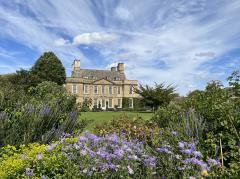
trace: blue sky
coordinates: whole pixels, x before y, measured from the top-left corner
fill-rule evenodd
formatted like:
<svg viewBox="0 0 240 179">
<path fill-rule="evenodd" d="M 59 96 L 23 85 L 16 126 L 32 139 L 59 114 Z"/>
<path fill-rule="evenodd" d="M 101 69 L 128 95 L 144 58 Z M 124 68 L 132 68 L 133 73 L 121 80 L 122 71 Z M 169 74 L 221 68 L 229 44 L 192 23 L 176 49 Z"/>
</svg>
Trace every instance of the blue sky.
<svg viewBox="0 0 240 179">
<path fill-rule="evenodd" d="M 184 94 L 193 89 L 203 89 L 207 82 L 213 80 L 221 80 L 225 85 L 227 76 L 234 70 L 240 70 L 240 0 L 140 0 L 70 0 L 66 1 L 60 0 L 24 0 L 12 0 L 6 1 L 0 0 L 0 74 L 15 72 L 19 68 L 29 69 L 44 51 L 53 51 L 61 59 L 69 76 L 71 63 L 75 58 L 80 59 L 82 68 L 88 68 L 107 69 L 119 62 L 124 62 L 126 67 L 126 74 L 129 79 L 136 79 L 145 84 L 149 84 L 165 82 L 176 85 L 179 93 Z"/>
</svg>

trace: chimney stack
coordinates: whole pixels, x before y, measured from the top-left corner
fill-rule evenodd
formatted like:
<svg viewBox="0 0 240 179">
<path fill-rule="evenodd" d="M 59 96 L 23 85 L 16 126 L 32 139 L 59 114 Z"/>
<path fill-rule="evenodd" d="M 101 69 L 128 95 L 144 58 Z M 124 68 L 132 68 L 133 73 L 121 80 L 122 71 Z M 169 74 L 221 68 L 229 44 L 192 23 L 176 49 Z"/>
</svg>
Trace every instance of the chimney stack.
<svg viewBox="0 0 240 179">
<path fill-rule="evenodd" d="M 124 73 L 124 63 L 118 63 L 117 67 L 117 71 L 121 73 Z"/>
<path fill-rule="evenodd" d="M 76 59 L 75 59 L 72 65 L 72 71 L 74 72 L 75 71 L 79 71 L 80 69 L 80 60 Z"/>
<path fill-rule="evenodd" d="M 111 71 L 114 72 L 116 72 L 116 67 L 111 67 Z"/>
</svg>

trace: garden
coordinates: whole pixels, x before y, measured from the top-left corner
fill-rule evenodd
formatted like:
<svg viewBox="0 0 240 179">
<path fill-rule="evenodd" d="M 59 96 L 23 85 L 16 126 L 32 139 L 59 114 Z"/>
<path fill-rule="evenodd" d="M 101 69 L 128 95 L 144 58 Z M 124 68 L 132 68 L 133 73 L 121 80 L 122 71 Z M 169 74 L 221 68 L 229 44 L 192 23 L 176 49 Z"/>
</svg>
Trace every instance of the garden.
<svg viewBox="0 0 240 179">
<path fill-rule="evenodd" d="M 153 109 L 153 113 L 145 112 L 81 112 L 76 101 L 76 96 L 69 94 L 63 86 L 66 75 L 60 60 L 51 52 L 46 52 L 41 56 L 30 70 L 20 70 L 13 74 L 0 76 L 0 178 L 38 178 L 42 179 L 53 178 L 158 178 L 238 178 L 240 174 L 240 72 L 235 70 L 228 78 L 229 87 L 224 87 L 220 81 L 212 81 L 208 83 L 204 90 L 197 90 L 190 92 L 187 96 L 181 97 L 175 93 L 174 87 L 158 84 L 152 87 L 140 85 L 138 92 L 142 97 L 141 102 Z"/>
</svg>

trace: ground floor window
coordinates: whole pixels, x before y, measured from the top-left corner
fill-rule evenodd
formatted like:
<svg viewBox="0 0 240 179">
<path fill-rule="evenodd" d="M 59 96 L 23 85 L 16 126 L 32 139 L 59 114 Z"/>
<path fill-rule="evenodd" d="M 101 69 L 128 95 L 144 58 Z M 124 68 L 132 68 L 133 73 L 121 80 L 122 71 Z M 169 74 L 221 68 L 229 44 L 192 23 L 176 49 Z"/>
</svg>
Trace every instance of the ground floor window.
<svg viewBox="0 0 240 179">
<path fill-rule="evenodd" d="M 94 106 L 97 106 L 98 105 L 97 100 L 97 98 L 95 98 L 94 101 Z"/>
<path fill-rule="evenodd" d="M 102 107 L 105 108 L 105 99 L 102 99 Z"/>
<path fill-rule="evenodd" d="M 117 105 L 120 109 L 122 105 L 122 100 L 120 99 L 118 99 L 118 101 Z"/>
<path fill-rule="evenodd" d="M 133 108 L 133 99 L 131 98 L 129 98 L 129 108 Z"/>
<path fill-rule="evenodd" d="M 112 99 L 109 99 L 109 107 L 112 108 Z"/>
</svg>

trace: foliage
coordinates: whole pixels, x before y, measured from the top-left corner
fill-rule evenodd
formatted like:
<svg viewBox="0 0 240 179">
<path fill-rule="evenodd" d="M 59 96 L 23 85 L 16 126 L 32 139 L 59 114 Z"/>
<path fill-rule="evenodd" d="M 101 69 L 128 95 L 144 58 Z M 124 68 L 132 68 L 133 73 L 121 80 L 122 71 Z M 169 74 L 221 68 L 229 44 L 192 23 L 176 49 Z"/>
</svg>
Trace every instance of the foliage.
<svg viewBox="0 0 240 179">
<path fill-rule="evenodd" d="M 175 92 L 175 88 L 170 85 L 166 86 L 163 83 L 159 84 L 156 83 L 154 87 L 151 87 L 147 85 L 145 86 L 141 85 L 140 84 L 139 89 L 136 89 L 136 93 L 138 93 L 142 98 L 142 99 L 146 106 L 149 106 L 155 109 L 158 109 L 158 107 L 168 105 L 172 99 L 178 95 Z"/>
<path fill-rule="evenodd" d="M 169 105 L 158 110 L 152 120 L 157 123 L 161 127 L 169 128 L 173 130 L 177 130 L 184 139 L 189 139 L 189 137 L 200 140 L 200 146 L 204 152 L 204 156 L 213 156 L 216 158 L 223 158 L 223 170 L 213 175 L 216 177 L 223 176 L 225 177 L 236 176 L 240 175 L 240 169 L 239 164 L 240 160 L 240 147 L 239 149 L 240 139 L 240 121 L 239 98 L 237 97 L 238 93 L 239 76 L 235 71 L 229 78 L 229 88 L 224 88 L 220 81 L 213 81 L 209 83 L 203 91 L 197 90 L 192 92 L 186 97 L 176 103 L 172 103 Z"/>
<path fill-rule="evenodd" d="M 133 100 L 133 108 L 130 108 L 130 99 L 126 97 L 123 97 L 122 100 L 122 108 L 117 108 L 117 106 L 115 107 L 117 110 L 130 111 L 146 111 L 148 109 L 145 105 L 145 104 L 142 99 L 136 98 L 132 98 Z"/>
<path fill-rule="evenodd" d="M 65 83 L 66 75 L 65 70 L 61 62 L 56 55 L 52 52 L 45 52 L 36 62 L 32 68 L 31 71 L 32 74 L 38 76 L 40 79 L 40 81 L 50 81 L 55 82 L 60 85 L 62 85 Z"/>
<path fill-rule="evenodd" d="M 151 148 L 144 146 L 142 141 L 136 140 L 127 140 L 125 135 L 110 134 L 103 137 L 100 137 L 90 133 L 73 138 L 65 134 L 60 141 L 47 145 L 40 145 L 36 143 L 25 146 L 21 145 L 19 150 L 12 146 L 7 146 L 2 149 L 0 155 L 0 178 L 52 178 L 159 178 L 166 177 L 171 178 L 206 177 L 219 166 L 219 161 L 210 158 L 207 164 L 203 159 L 201 152 L 197 150 L 197 145 L 193 142 L 178 141 L 177 135 L 167 130 L 165 134 L 157 134 L 152 138 L 159 139 L 156 143 L 157 148 Z"/>
<path fill-rule="evenodd" d="M 30 88 L 29 93 L 26 94 L 22 92 L 15 91 L 13 86 L 9 85 L 10 89 L 1 88 L 1 96 L 3 96 L 2 104 L 0 114 L 0 146 L 7 145 L 5 144 L 17 145 L 29 143 L 35 141 L 47 142 L 52 140 L 57 137 L 63 132 L 73 132 L 77 127 L 81 131 L 85 125 L 84 121 L 79 121 L 78 118 L 77 107 L 75 101 L 75 97 L 70 95 L 63 87 L 56 84 L 52 82 L 43 82 L 37 86 Z"/>
<path fill-rule="evenodd" d="M 113 133 L 120 135 L 124 133 L 127 139 L 132 140 L 138 139 L 147 142 L 151 142 L 151 137 L 155 134 L 159 134 L 161 130 L 159 127 L 154 124 L 150 122 L 145 121 L 139 116 L 133 117 L 133 118 L 128 115 L 123 114 L 108 122 L 103 123 L 96 126 L 94 132 L 95 130 L 95 133 L 102 136 L 107 135 Z"/>
<path fill-rule="evenodd" d="M 22 69 L 20 69 L 20 70 L 8 77 L 9 82 L 10 82 L 17 88 L 24 89 L 22 90 L 29 91 L 27 90 L 31 87 L 36 87 L 40 80 L 38 76 L 35 75 L 30 71 Z"/>
<path fill-rule="evenodd" d="M 80 105 L 80 111 L 83 112 L 89 112 L 90 110 L 90 108 L 92 104 L 92 99 L 90 98 L 88 99 L 84 99 L 84 100 Z"/>
</svg>

